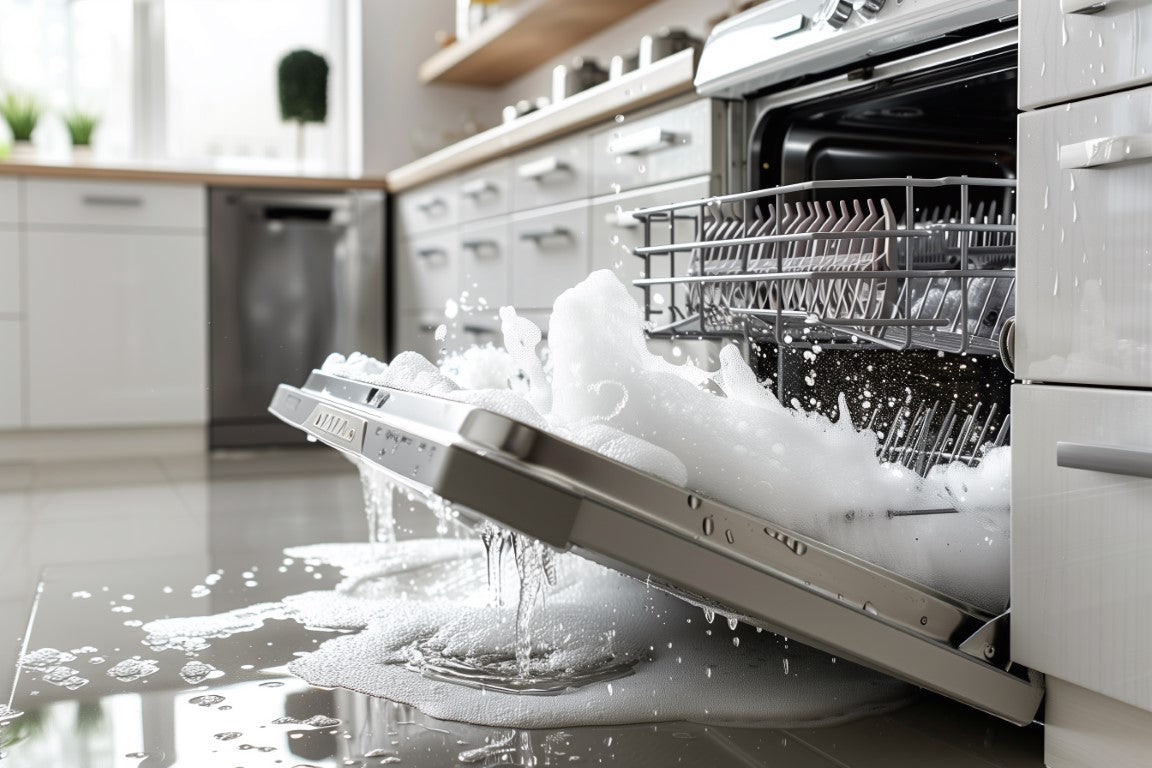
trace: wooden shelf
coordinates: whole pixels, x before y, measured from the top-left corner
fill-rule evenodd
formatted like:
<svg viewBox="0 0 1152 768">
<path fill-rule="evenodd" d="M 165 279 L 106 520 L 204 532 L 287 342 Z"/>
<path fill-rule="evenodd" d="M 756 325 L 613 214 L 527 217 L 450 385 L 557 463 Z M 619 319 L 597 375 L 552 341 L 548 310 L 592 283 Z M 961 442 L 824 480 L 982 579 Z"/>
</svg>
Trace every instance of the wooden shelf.
<svg viewBox="0 0 1152 768">
<path fill-rule="evenodd" d="M 501 85 L 529 72 L 566 50 L 657 0 L 521 0 L 518 4 L 502 10 L 463 41 L 451 45 L 425 61 L 419 71 L 420 82 L 494 86 Z"/>
</svg>

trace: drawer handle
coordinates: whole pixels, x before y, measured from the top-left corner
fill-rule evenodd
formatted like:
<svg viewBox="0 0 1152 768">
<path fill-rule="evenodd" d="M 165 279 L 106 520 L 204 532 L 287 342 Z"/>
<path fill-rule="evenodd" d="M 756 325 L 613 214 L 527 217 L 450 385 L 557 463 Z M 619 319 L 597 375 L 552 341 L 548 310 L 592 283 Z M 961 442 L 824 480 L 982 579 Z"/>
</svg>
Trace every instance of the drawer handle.
<svg viewBox="0 0 1152 768">
<path fill-rule="evenodd" d="M 1067 170 L 1096 168 L 1145 161 L 1152 159 L 1152 134 L 1133 134 L 1117 136 L 1096 138 L 1061 146 L 1059 153 L 1059 163 L 1061 168 Z"/>
<path fill-rule="evenodd" d="M 462 330 L 466 333 L 475 335 L 494 334 L 498 333 L 497 329 L 487 326 L 475 324 L 464 324 Z"/>
<path fill-rule="evenodd" d="M 472 181 L 462 185 L 460 189 L 462 196 L 473 198 L 478 198 L 490 192 L 494 193 L 498 191 L 497 185 L 490 181 L 481 179 Z"/>
<path fill-rule="evenodd" d="M 423 259 L 440 258 L 448 258 L 448 253 L 444 248 L 435 247 L 429 248 L 420 249 L 416 251 L 417 256 Z"/>
<path fill-rule="evenodd" d="M 136 196 L 104 195 L 105 194 L 87 194 L 82 196 L 82 201 L 84 205 L 92 206 L 115 207 L 141 207 L 145 204 L 143 198 Z"/>
<path fill-rule="evenodd" d="M 1108 4 L 1107 0 L 1060 0 L 1061 12 L 1066 15 L 1076 14 L 1083 15 L 1090 15 L 1098 13 L 1106 9 Z"/>
<path fill-rule="evenodd" d="M 1065 468 L 1087 470 L 1134 477 L 1152 478 L 1152 450 L 1103 445 L 1093 445 L 1068 442 L 1057 442 L 1057 465 Z"/>
<path fill-rule="evenodd" d="M 634 155 L 644 154 L 661 148 L 673 142 L 676 135 L 657 126 L 654 126 L 625 135 L 612 142 L 609 147 L 609 152 L 613 154 Z"/>
<path fill-rule="evenodd" d="M 522 179 L 538 181 L 552 174 L 571 171 L 571 167 L 559 158 L 554 156 L 550 156 L 521 165 L 517 169 L 517 175 Z"/>
<path fill-rule="evenodd" d="M 480 251 L 484 250 L 499 251 L 499 244 L 496 240 L 488 239 L 476 239 L 462 242 L 462 248 L 472 251 Z"/>
<path fill-rule="evenodd" d="M 640 222 L 631 211 L 615 211 L 605 215 L 605 220 L 607 224 L 613 227 L 623 229 L 633 229 L 639 226 Z"/>
<path fill-rule="evenodd" d="M 574 235 L 572 231 L 566 228 L 557 226 L 546 230 L 533 230 L 525 231 L 519 234 L 519 239 L 523 241 L 531 241 L 539 245 L 542 241 L 552 239 L 561 239 L 574 240 Z"/>
<path fill-rule="evenodd" d="M 443 198 L 437 197 L 416 204 L 417 209 L 427 214 L 436 209 L 447 209 L 447 203 Z"/>
</svg>

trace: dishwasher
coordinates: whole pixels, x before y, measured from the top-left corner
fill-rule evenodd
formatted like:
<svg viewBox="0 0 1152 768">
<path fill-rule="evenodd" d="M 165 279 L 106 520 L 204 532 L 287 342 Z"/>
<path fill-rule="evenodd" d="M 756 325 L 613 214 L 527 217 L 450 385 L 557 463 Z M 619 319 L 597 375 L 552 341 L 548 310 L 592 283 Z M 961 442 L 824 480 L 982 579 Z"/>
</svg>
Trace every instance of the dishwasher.
<svg viewBox="0 0 1152 768">
<path fill-rule="evenodd" d="M 923 475 L 942 462 L 978 463 L 984 450 L 1010 441 L 1011 338 L 1015 308 L 1016 3 L 999 0 L 782 0 L 752 9 L 716 27 L 704 50 L 696 79 L 697 92 L 726 103 L 732 148 L 731 194 L 637 211 L 646 244 L 638 250 L 650 337 L 737 343 L 761 380 L 795 409 L 829 409 L 841 390 L 854 397 L 866 387 L 877 404 L 863 427 L 884 433 L 878 456 Z M 646 474 L 527 424 L 476 406 L 313 371 L 303 386 L 281 384 L 269 408 L 278 418 L 358 460 L 374 463 L 405 484 L 557 548 L 589 558 L 704 606 L 912 683 L 1020 725 L 1034 722 L 1044 697 L 1044 676 L 1013 661 L 1008 651 L 1012 612 L 981 609 L 782 526 Z M 889 517 L 951 514 L 950 508 L 888 510 Z"/>
<path fill-rule="evenodd" d="M 303 378 L 317 359 L 335 349 L 362 350 L 369 354 L 384 355 L 386 334 L 385 223 L 384 193 L 378 190 L 304 191 L 214 188 L 210 192 L 210 406 L 209 444 L 212 449 L 302 444 L 303 437 L 266 414 L 267 399 L 280 381 Z"/>
</svg>

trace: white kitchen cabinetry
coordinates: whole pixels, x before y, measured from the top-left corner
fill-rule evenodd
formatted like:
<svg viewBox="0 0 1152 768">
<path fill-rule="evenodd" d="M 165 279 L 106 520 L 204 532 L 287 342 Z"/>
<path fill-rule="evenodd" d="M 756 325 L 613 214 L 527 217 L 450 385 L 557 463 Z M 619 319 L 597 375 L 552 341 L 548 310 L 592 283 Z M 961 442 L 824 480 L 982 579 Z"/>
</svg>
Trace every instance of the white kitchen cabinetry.
<svg viewBox="0 0 1152 768">
<path fill-rule="evenodd" d="M 28 269 L 28 406 L 30 427 L 99 426 L 123 427 L 156 424 L 203 424 L 206 420 L 206 266 L 204 236 L 200 233 L 30 231 L 27 235 Z"/>
<path fill-rule="evenodd" d="M 1028 109 L 1152 83 L 1152 40 L 1146 32 L 1152 27 L 1152 2 L 1144 0 L 1023 0 L 1020 4 L 1020 107 Z"/>
<path fill-rule="evenodd" d="M 16 225 L 19 221 L 19 206 L 18 183 L 14 178 L 0 178 L 0 226 L 9 225 Z"/>
<path fill-rule="evenodd" d="M 202 189 L 177 184 L 33 179 L 25 183 L 25 223 L 30 227 L 75 228 L 139 227 L 202 230 L 205 226 L 206 198 Z"/>
<path fill-rule="evenodd" d="M 1025 114 L 1020 117 L 1019 256 L 1017 295 L 1016 371 L 1020 378 L 1040 381 L 1142 387 L 1152 386 L 1152 214 L 1152 86 Z"/>
<path fill-rule="evenodd" d="M 1012 595 L 1014 659 L 1032 668 L 1050 671 L 1061 679 L 1144 709 L 1152 709 L 1152 545 L 1152 392 L 1129 390 L 1033 385 L 1014 388 L 1013 423 L 1029 425 L 1027 430 L 1013 429 L 1014 476 L 1013 481 Z"/>
<path fill-rule="evenodd" d="M 22 303 L 21 294 L 21 275 L 20 238 L 18 230 L 0 224 L 0 318 L 17 315 L 21 312 Z"/>
<path fill-rule="evenodd" d="M 587 198 L 591 193 L 591 164 L 590 141 L 588 136 L 581 134 L 550 142 L 540 147 L 519 153 L 514 161 L 513 202 L 516 210 L 523 210 Z"/>
<path fill-rule="evenodd" d="M 423 233 L 400 244 L 397 263 L 396 301 L 398 310 L 402 312 L 436 309 L 442 311 L 448 299 L 457 297 L 459 292 L 460 257 L 459 244 L 454 230 Z"/>
<path fill-rule="evenodd" d="M 468 172 L 462 175 L 457 188 L 459 196 L 459 215 L 461 223 L 507 213 L 511 206 L 511 174 L 510 162 L 506 157 Z"/>
<path fill-rule="evenodd" d="M 21 426 L 23 419 L 23 386 L 22 323 L 17 320 L 0 318 L 0 360 L 4 361 L 0 365 L 0 430 L 17 428 Z"/>
<path fill-rule="evenodd" d="M 511 303 L 519 309 L 550 309 L 555 299 L 564 291 L 582 280 L 589 272 L 589 203 L 582 200 L 574 203 L 544 209 L 514 218 L 511 227 L 512 278 L 511 283 Z"/>
</svg>

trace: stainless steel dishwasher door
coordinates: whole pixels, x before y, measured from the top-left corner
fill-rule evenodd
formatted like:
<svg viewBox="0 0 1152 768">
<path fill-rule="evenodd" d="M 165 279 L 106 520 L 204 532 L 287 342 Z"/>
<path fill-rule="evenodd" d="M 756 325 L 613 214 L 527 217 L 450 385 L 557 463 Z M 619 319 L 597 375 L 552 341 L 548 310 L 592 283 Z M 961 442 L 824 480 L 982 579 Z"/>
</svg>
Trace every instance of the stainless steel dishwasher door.
<svg viewBox="0 0 1152 768">
<path fill-rule="evenodd" d="M 313 366 L 332 352 L 360 351 L 382 358 L 386 352 L 384 229 L 384 193 L 373 189 L 344 192 L 303 192 L 215 189 L 210 192 L 210 446 L 214 448 L 293 444 L 301 442 L 300 432 L 282 426 L 266 413 L 267 403 L 279 382 L 304 379 Z"/>
</svg>

